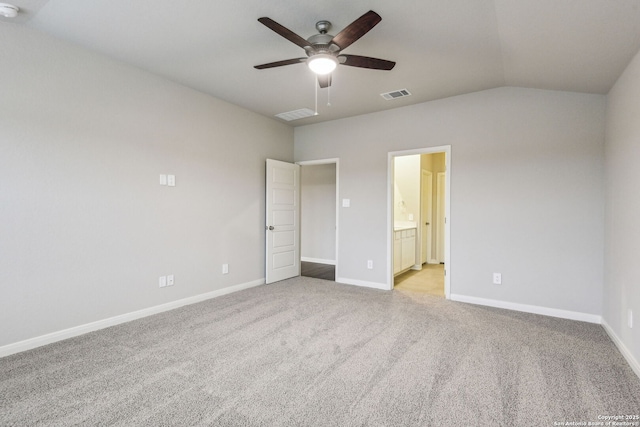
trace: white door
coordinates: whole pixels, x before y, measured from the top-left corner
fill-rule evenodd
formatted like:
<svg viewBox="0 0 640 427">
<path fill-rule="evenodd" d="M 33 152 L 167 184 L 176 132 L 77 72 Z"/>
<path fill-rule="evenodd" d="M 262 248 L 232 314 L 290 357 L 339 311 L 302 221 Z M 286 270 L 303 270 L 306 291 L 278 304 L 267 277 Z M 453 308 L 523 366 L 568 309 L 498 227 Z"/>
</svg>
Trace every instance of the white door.
<svg viewBox="0 0 640 427">
<path fill-rule="evenodd" d="M 422 189 L 421 194 L 421 211 L 422 231 L 421 235 L 422 239 L 422 253 L 421 264 L 429 263 L 432 259 L 432 233 L 433 211 L 432 207 L 433 199 L 433 192 L 432 183 L 433 181 L 432 172 L 426 170 L 422 170 L 422 180 L 421 185 Z"/>
<path fill-rule="evenodd" d="M 299 222 L 300 214 L 300 169 L 299 165 L 267 159 L 266 168 L 266 270 L 265 274 L 266 284 L 271 283 L 300 275 L 300 226 Z"/>
<path fill-rule="evenodd" d="M 445 215 L 446 211 L 445 202 L 445 196 L 446 192 L 445 188 L 446 184 L 446 174 L 443 172 L 438 172 L 436 180 L 436 213 L 437 217 L 436 240 L 436 258 L 439 263 L 445 263 L 445 225 L 446 219 Z"/>
</svg>

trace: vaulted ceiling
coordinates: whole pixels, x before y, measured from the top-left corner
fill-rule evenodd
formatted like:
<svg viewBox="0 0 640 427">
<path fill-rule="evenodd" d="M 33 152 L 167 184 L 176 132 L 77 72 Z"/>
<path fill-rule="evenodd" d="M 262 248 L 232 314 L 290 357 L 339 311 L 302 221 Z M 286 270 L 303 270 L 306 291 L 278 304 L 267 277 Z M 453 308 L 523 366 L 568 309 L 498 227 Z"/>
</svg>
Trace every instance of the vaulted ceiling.
<svg viewBox="0 0 640 427">
<path fill-rule="evenodd" d="M 330 33 L 335 34 L 368 10 L 375 10 L 383 20 L 366 35 L 346 49 L 345 53 L 388 59 L 398 63 L 391 72 L 341 66 L 335 71 L 331 88 L 318 90 L 318 116 L 290 122 L 294 126 L 358 115 L 501 86 L 512 86 L 606 94 L 640 46 L 640 0 L 350 0 L 318 0 L 314 2 L 295 0 L 193 0 L 182 2 L 168 0 L 9 0 L 24 10 L 12 25 L 26 25 L 269 117 L 279 113 L 305 108 L 315 109 L 316 86 L 313 75 L 304 63 L 265 70 L 255 70 L 253 65 L 304 56 L 304 50 L 257 22 L 265 15 L 305 38 L 316 34 L 315 22 L 328 19 L 334 26 Z M 380 93 L 406 88 L 413 95 L 387 102 Z"/>
</svg>

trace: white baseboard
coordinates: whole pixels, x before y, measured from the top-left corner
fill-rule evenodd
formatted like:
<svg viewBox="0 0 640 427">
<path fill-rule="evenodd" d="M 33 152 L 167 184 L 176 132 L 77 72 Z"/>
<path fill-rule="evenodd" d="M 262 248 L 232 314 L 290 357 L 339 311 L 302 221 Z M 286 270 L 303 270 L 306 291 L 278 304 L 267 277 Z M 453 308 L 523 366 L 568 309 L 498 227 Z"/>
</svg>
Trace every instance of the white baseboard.
<svg viewBox="0 0 640 427">
<path fill-rule="evenodd" d="M 640 378 L 640 362 L 634 358 L 632 354 L 622 341 L 604 319 L 602 321 L 602 325 L 606 332 L 612 340 L 620 352 L 626 360 L 636 375 Z"/>
<path fill-rule="evenodd" d="M 455 301 L 493 307 L 542 315 L 580 321 L 599 324 L 602 324 L 602 317 L 598 315 L 550 308 L 546 307 L 522 304 L 496 300 L 467 296 L 464 295 L 450 294 L 450 300 Z"/>
<path fill-rule="evenodd" d="M 305 257 L 301 257 L 301 261 L 306 262 L 318 263 L 323 264 L 332 265 L 336 265 L 336 261 L 334 260 L 321 259 L 317 258 Z"/>
<path fill-rule="evenodd" d="M 265 284 L 265 278 L 253 281 L 178 300 L 152 307 L 74 327 L 18 342 L 10 344 L 0 347 L 0 357 L 3 357 L 35 348 L 45 345 L 91 332 L 163 312 L 235 292 Z"/>
<path fill-rule="evenodd" d="M 388 285 L 384 283 L 371 282 L 353 279 L 343 278 L 336 278 L 336 282 L 339 283 L 358 286 L 371 288 L 385 290 L 390 290 Z"/>
</svg>

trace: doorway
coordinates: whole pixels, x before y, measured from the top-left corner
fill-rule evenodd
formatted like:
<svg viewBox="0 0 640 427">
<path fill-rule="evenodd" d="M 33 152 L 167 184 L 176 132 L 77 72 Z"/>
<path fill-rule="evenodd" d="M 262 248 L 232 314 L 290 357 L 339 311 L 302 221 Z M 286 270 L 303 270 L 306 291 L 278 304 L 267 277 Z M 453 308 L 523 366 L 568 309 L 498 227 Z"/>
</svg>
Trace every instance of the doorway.
<svg viewBox="0 0 640 427">
<path fill-rule="evenodd" d="M 388 153 L 388 207 L 389 229 L 388 237 L 389 281 L 389 289 L 402 289 L 450 297 L 450 280 L 451 274 L 449 233 L 450 229 L 450 195 L 451 151 L 450 145 L 430 148 Z"/>
<path fill-rule="evenodd" d="M 300 217 L 301 233 L 301 272 L 302 276 L 334 281 L 337 276 L 338 260 L 338 159 L 328 159 L 324 160 L 299 162 L 301 169 L 301 213 Z"/>
</svg>

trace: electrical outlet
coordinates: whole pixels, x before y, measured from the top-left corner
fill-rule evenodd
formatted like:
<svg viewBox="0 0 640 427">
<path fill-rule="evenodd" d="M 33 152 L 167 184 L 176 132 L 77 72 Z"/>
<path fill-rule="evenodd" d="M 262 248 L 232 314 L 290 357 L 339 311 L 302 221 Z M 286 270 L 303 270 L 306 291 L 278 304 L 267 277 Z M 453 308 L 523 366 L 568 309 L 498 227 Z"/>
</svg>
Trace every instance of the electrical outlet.
<svg viewBox="0 0 640 427">
<path fill-rule="evenodd" d="M 493 284 L 500 285 L 502 284 L 502 280 L 501 273 L 493 273 Z"/>
<path fill-rule="evenodd" d="M 159 278 L 159 287 L 162 288 L 167 286 L 167 278 L 166 276 L 162 276 L 160 277 Z"/>
<path fill-rule="evenodd" d="M 175 186 L 176 184 L 176 179 L 175 175 L 167 175 L 167 185 L 170 186 Z"/>
<path fill-rule="evenodd" d="M 174 275 L 168 275 L 167 278 L 167 286 L 173 286 L 174 284 Z"/>
<path fill-rule="evenodd" d="M 633 313 L 631 309 L 628 309 L 628 326 L 629 328 L 633 328 Z"/>
<path fill-rule="evenodd" d="M 372 260 L 368 260 L 367 263 L 367 268 L 369 269 L 373 269 L 373 262 Z"/>
<path fill-rule="evenodd" d="M 229 272 L 229 268 L 228 263 L 227 265 L 226 263 L 222 265 L 222 274 L 228 274 Z"/>
</svg>

